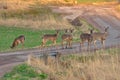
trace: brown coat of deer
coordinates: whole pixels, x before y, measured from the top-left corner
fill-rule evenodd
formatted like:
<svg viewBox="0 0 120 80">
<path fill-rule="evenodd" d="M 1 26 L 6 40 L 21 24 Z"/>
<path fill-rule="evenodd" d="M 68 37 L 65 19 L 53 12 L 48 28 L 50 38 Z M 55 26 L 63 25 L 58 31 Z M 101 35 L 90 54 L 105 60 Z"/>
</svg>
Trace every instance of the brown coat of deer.
<svg viewBox="0 0 120 80">
<path fill-rule="evenodd" d="M 92 34 L 92 30 L 90 30 L 90 34 L 88 33 L 82 33 L 80 36 L 81 41 L 80 44 L 81 49 L 83 46 L 84 42 L 88 42 L 88 51 L 90 49 L 90 45 L 93 39 L 91 35 Z"/>
<path fill-rule="evenodd" d="M 108 31 L 109 27 L 106 27 L 103 33 L 99 32 L 95 32 L 91 34 L 93 38 L 94 47 L 96 48 L 96 41 L 98 41 L 98 39 L 101 43 L 104 49 L 105 47 L 105 41 L 108 35 Z"/>
<path fill-rule="evenodd" d="M 67 46 L 68 44 L 69 48 L 72 48 L 72 45 L 71 45 L 73 38 L 72 34 L 74 30 L 75 29 L 70 29 L 70 33 L 67 33 L 68 30 L 66 28 L 65 32 L 66 33 L 61 36 L 62 40 L 62 48 L 64 49 L 63 43 L 66 42 L 66 48 L 68 48 Z"/>
<path fill-rule="evenodd" d="M 42 40 L 42 46 L 46 46 L 45 45 L 47 41 L 51 41 L 55 44 L 53 45 L 56 45 L 56 41 L 58 36 L 59 30 L 58 31 L 57 29 L 55 34 L 47 34 L 43 35 Z"/>
<path fill-rule="evenodd" d="M 16 38 L 14 40 L 12 44 L 11 48 L 13 48 L 17 46 L 18 46 L 21 42 L 24 48 L 24 46 L 25 36 L 23 35 L 21 35 Z"/>
</svg>

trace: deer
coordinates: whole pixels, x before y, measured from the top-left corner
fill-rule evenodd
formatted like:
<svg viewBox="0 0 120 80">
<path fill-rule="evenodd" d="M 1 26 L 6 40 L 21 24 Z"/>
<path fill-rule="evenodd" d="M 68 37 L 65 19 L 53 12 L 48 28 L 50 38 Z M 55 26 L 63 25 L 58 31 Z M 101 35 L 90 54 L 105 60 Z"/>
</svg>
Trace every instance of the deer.
<svg viewBox="0 0 120 80">
<path fill-rule="evenodd" d="M 90 35 L 94 38 L 93 39 L 94 47 L 97 48 L 96 45 L 96 41 L 100 41 L 102 45 L 102 48 L 105 48 L 105 41 L 108 35 L 108 31 L 109 27 L 106 27 L 104 31 L 105 32 L 95 32 Z"/>
<path fill-rule="evenodd" d="M 12 49 L 19 45 L 21 43 L 24 48 L 25 36 L 23 35 L 21 35 L 16 38 L 14 40 L 11 47 Z"/>
<path fill-rule="evenodd" d="M 68 33 L 68 29 L 66 29 L 64 34 L 61 36 L 62 42 L 61 41 L 62 47 L 63 50 L 64 48 L 63 43 L 66 42 L 66 47 L 67 49 L 69 45 L 69 48 L 72 48 L 71 44 L 73 39 L 72 32 L 73 34 L 74 29 L 69 29 L 70 33 Z M 67 47 L 67 45 L 68 45 L 68 46 Z"/>
<path fill-rule="evenodd" d="M 81 49 L 83 45 L 86 41 L 88 44 L 88 49 L 87 47 L 88 51 L 90 48 L 90 44 L 91 44 L 93 39 L 91 34 L 94 32 L 91 30 L 90 29 L 90 33 L 82 33 L 80 36 L 81 41 L 80 44 Z"/>
<path fill-rule="evenodd" d="M 44 47 L 47 41 L 52 41 L 54 46 L 55 44 L 56 46 L 57 36 L 58 38 L 59 29 L 58 31 L 57 29 L 55 34 L 47 34 L 43 35 L 42 40 L 42 46 Z"/>
</svg>

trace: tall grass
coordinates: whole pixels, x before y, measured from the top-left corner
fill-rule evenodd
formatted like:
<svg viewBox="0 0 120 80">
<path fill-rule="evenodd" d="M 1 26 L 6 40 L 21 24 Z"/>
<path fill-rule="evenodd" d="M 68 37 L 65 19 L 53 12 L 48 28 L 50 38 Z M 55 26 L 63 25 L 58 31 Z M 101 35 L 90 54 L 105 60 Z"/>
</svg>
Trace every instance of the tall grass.
<svg viewBox="0 0 120 80">
<path fill-rule="evenodd" d="M 43 30 L 41 29 L 50 29 L 48 28 L 54 29 L 58 29 L 69 28 L 73 27 L 68 23 L 68 21 L 63 19 L 59 14 L 55 13 L 52 12 L 50 8 L 46 7 L 37 6 L 33 6 L 33 7 L 26 10 L 22 10 L 16 11 L 13 10 L 13 11 L 6 10 L 5 12 L 1 12 L 0 23 L 2 25 L 11 26 L 22 27 L 26 27 L 39 29 Z"/>
<path fill-rule="evenodd" d="M 56 61 L 54 61 L 54 58 L 49 57 L 49 63 L 48 65 L 44 65 L 44 63 L 42 61 L 37 64 L 42 66 L 37 66 L 40 68 L 37 68 L 41 70 L 50 76 L 51 79 L 60 80 L 115 80 L 113 79 L 118 80 L 120 79 L 119 73 L 120 71 L 120 64 L 119 60 L 120 54 L 119 55 L 120 50 L 117 48 L 113 48 L 115 49 L 110 49 L 103 51 L 100 50 L 93 54 L 85 55 L 85 53 L 81 56 L 80 54 L 66 55 L 61 57 L 60 62 L 56 63 Z"/>
<path fill-rule="evenodd" d="M 94 52 L 87 54 L 85 52 L 82 54 L 77 53 L 79 54 L 64 55 L 60 58 L 59 62 L 56 62 L 54 57 L 50 57 L 49 55 L 48 61 L 48 65 L 45 65 L 44 63 L 44 59 L 38 57 L 33 60 L 32 58 L 31 61 L 31 62 L 29 61 L 32 64 L 30 64 L 38 74 L 35 75 L 37 75 L 43 73 L 47 75 L 48 77 L 44 80 L 120 80 L 120 75 L 119 77 L 120 71 L 120 53 L 119 55 L 120 51 L 118 48 L 110 48 L 112 49 L 102 50 L 98 50 L 97 52 L 93 53 Z M 8 75 L 6 73 L 3 79 L 8 80 L 17 79 L 16 78 L 17 75 L 12 74 L 13 75 L 9 77 L 5 77 Z M 17 74 L 22 73 L 23 77 L 24 77 L 23 73 L 22 72 L 26 71 L 24 70 L 29 70 L 29 67 L 28 69 L 24 68 L 21 68 L 19 66 L 16 68 L 20 68 L 18 71 Z M 38 78 L 34 78 L 34 79 L 35 80 L 39 80 Z M 28 80 L 32 80 L 33 78 L 32 78 Z M 13 72 L 8 73 L 10 74 Z M 29 76 L 31 75 L 29 74 L 28 74 Z M 15 69 L 14 71 L 16 72 Z M 11 78 L 12 76 L 12 79 Z"/>
</svg>

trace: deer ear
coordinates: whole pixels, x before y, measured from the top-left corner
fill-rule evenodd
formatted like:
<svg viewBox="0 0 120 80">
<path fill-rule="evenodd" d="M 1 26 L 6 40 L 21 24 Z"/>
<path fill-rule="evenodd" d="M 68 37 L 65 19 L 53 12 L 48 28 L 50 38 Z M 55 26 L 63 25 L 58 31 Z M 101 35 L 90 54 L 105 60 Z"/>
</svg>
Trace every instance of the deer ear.
<svg viewBox="0 0 120 80">
<path fill-rule="evenodd" d="M 68 31 L 68 29 L 64 29 L 65 33 L 69 32 Z"/>
<path fill-rule="evenodd" d="M 73 33 L 74 30 L 75 29 L 71 29 Z"/>
<path fill-rule="evenodd" d="M 106 32 L 109 28 L 109 26 L 105 28 L 105 30 Z"/>
<path fill-rule="evenodd" d="M 73 33 L 74 29 L 70 29 L 70 33 Z"/>
</svg>

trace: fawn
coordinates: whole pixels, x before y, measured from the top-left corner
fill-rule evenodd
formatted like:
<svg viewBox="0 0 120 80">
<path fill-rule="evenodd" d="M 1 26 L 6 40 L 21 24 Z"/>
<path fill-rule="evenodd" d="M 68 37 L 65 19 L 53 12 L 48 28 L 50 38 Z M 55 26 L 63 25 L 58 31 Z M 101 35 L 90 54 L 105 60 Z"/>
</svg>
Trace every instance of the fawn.
<svg viewBox="0 0 120 80">
<path fill-rule="evenodd" d="M 65 30 L 65 34 L 64 34 L 61 36 L 62 40 L 62 48 L 64 49 L 63 43 L 66 42 L 66 48 L 68 48 L 67 45 L 71 48 L 72 48 L 71 44 L 73 39 L 72 32 L 73 34 L 74 29 L 69 29 L 70 33 L 66 33 L 69 31 L 68 30 L 68 29 Z"/>
<path fill-rule="evenodd" d="M 94 46 L 96 49 L 96 41 L 99 41 L 97 40 L 101 41 L 101 43 L 104 49 L 105 47 L 105 41 L 108 35 L 108 31 L 109 27 L 106 27 L 103 33 L 101 32 L 95 32 L 90 35 L 94 38 L 93 39 Z"/>
<path fill-rule="evenodd" d="M 88 42 L 88 51 L 90 49 L 90 45 L 92 41 L 92 39 L 93 39 L 91 34 L 94 32 L 91 30 L 90 29 L 90 34 L 88 33 L 83 33 L 80 35 L 81 43 L 80 41 L 80 45 L 81 49 L 83 44 L 85 43 L 83 42 Z"/>
<path fill-rule="evenodd" d="M 23 35 L 21 35 L 16 38 L 14 40 L 11 47 L 12 48 L 16 47 L 18 44 L 22 43 L 23 47 L 24 47 L 25 36 Z"/>
<path fill-rule="evenodd" d="M 45 45 L 47 41 L 51 41 L 55 44 L 53 45 L 56 45 L 56 41 L 58 36 L 59 30 L 58 31 L 57 29 L 55 34 L 47 34 L 43 35 L 42 40 L 42 46 L 46 46 Z"/>
</svg>

